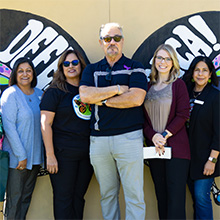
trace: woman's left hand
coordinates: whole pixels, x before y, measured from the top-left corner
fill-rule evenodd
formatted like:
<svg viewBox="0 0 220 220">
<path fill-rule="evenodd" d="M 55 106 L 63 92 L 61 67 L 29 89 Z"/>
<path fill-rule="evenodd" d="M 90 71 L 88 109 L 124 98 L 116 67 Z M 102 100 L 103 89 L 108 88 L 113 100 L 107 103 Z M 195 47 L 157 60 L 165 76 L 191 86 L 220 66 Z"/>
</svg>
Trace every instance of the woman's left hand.
<svg viewBox="0 0 220 220">
<path fill-rule="evenodd" d="M 24 160 L 20 161 L 19 160 L 18 167 L 17 165 L 16 169 L 21 170 L 25 169 L 27 164 L 27 159 Z"/>
<path fill-rule="evenodd" d="M 205 165 L 204 168 L 203 174 L 207 176 L 212 175 L 214 173 L 215 169 L 215 163 L 212 162 L 208 160 Z"/>
</svg>

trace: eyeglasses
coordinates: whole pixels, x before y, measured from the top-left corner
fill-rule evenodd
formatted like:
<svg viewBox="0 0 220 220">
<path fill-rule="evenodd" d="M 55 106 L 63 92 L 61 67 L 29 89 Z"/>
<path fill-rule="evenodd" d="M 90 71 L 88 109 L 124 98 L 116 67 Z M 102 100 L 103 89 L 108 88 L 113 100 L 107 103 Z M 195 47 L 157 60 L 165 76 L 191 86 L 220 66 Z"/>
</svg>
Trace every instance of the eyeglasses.
<svg viewBox="0 0 220 220">
<path fill-rule="evenodd" d="M 100 39 L 105 41 L 106 43 L 110 43 L 112 40 L 113 38 L 115 42 L 120 42 L 123 37 L 120 35 L 116 35 L 112 37 L 110 36 L 104 37 L 100 37 Z"/>
<path fill-rule="evenodd" d="M 173 61 L 172 60 L 170 57 L 167 57 L 163 58 L 162 56 L 156 56 L 156 59 L 160 62 L 162 62 L 163 59 L 166 63 Z"/>
<path fill-rule="evenodd" d="M 111 81 L 112 76 L 111 73 L 112 72 L 111 68 L 107 67 L 106 71 L 109 73 L 105 76 L 105 78 L 107 81 Z"/>
<path fill-rule="evenodd" d="M 79 64 L 79 60 L 73 60 L 70 62 L 71 61 L 64 61 L 63 64 L 65 67 L 69 67 L 71 62 L 72 64 L 73 66 L 77 66 Z"/>
</svg>

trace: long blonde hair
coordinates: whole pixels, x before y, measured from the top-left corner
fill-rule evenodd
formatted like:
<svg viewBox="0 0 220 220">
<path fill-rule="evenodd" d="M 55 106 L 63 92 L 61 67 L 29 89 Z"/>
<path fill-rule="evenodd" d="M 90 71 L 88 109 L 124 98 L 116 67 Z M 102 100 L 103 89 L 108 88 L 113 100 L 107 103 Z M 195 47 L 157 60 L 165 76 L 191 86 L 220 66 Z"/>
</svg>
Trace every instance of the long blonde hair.
<svg viewBox="0 0 220 220">
<path fill-rule="evenodd" d="M 167 44 L 161 44 L 156 50 L 154 54 L 153 59 L 151 70 L 151 72 L 149 76 L 151 85 L 152 84 L 156 84 L 157 83 L 159 78 L 158 75 L 158 71 L 155 66 L 155 61 L 158 51 L 163 50 L 164 50 L 168 53 L 172 60 L 173 64 L 173 65 L 170 71 L 169 76 L 166 82 L 164 82 L 168 84 L 174 82 L 178 77 L 180 73 L 179 71 L 180 69 L 179 63 L 176 52 L 175 51 L 172 46 L 171 46 Z"/>
</svg>

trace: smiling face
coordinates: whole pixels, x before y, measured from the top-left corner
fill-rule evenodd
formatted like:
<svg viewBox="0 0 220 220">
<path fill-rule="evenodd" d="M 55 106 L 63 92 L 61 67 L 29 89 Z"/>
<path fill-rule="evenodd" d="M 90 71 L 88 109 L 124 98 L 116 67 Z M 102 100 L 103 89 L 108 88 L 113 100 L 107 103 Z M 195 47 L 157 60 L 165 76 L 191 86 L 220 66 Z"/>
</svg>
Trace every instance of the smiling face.
<svg viewBox="0 0 220 220">
<path fill-rule="evenodd" d="M 162 49 L 160 50 L 159 50 L 155 58 L 155 66 L 159 74 L 168 75 L 169 75 L 171 69 L 173 65 L 173 62 L 168 52 Z"/>
<path fill-rule="evenodd" d="M 193 78 L 195 82 L 195 87 L 196 91 L 202 91 L 205 86 L 207 85 L 208 81 L 211 76 L 211 73 L 206 63 L 202 61 L 201 61 L 197 63 L 193 72 Z"/>
<path fill-rule="evenodd" d="M 75 67 L 72 63 L 73 60 L 79 60 L 77 56 L 75 54 L 71 53 L 69 54 L 68 54 L 65 60 L 65 61 L 69 61 L 70 63 L 70 65 L 66 67 L 66 66 L 63 65 L 63 71 L 66 78 L 66 81 L 71 84 L 74 83 L 74 84 L 78 84 L 80 80 L 81 68 L 80 61 Z"/>
<path fill-rule="evenodd" d="M 33 70 L 31 66 L 27 63 L 22 63 L 18 66 L 17 73 L 17 83 L 18 87 L 23 88 L 31 88 L 31 83 L 33 79 Z"/>
<path fill-rule="evenodd" d="M 113 38 L 110 42 L 106 42 L 102 39 L 99 40 L 101 46 L 106 56 L 106 57 L 113 58 L 117 57 L 121 57 L 122 53 L 123 44 L 124 40 L 124 38 L 123 38 L 118 42 L 116 42 Z M 119 28 L 115 27 L 107 27 L 103 29 L 101 33 L 101 37 L 103 38 L 107 37 L 122 36 L 122 34 Z"/>
</svg>

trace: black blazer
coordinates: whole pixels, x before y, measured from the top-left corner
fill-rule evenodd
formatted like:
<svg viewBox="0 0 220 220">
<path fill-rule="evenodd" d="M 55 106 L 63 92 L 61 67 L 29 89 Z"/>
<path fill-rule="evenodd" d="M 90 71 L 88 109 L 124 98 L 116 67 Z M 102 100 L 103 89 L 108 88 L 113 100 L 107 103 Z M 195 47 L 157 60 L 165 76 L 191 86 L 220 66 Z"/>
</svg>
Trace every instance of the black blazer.
<svg viewBox="0 0 220 220">
<path fill-rule="evenodd" d="M 220 92 L 218 90 L 208 83 L 208 85 L 203 89 L 202 93 L 198 96 L 197 100 L 201 101 L 200 104 L 195 104 L 191 113 L 190 119 L 189 134 L 189 138 L 191 153 L 191 157 L 190 174 L 191 178 L 195 180 L 198 179 L 202 179 L 219 176 L 220 174 L 220 162 L 219 164 L 220 157 L 218 157 L 218 161 L 215 167 L 215 171 L 213 175 L 209 176 L 203 175 L 204 166 L 208 159 L 210 155 L 211 149 L 215 150 L 220 151 L 220 128 L 219 130 L 220 124 Z M 193 88 L 189 89 L 189 94 L 192 94 L 192 89 Z"/>
</svg>

